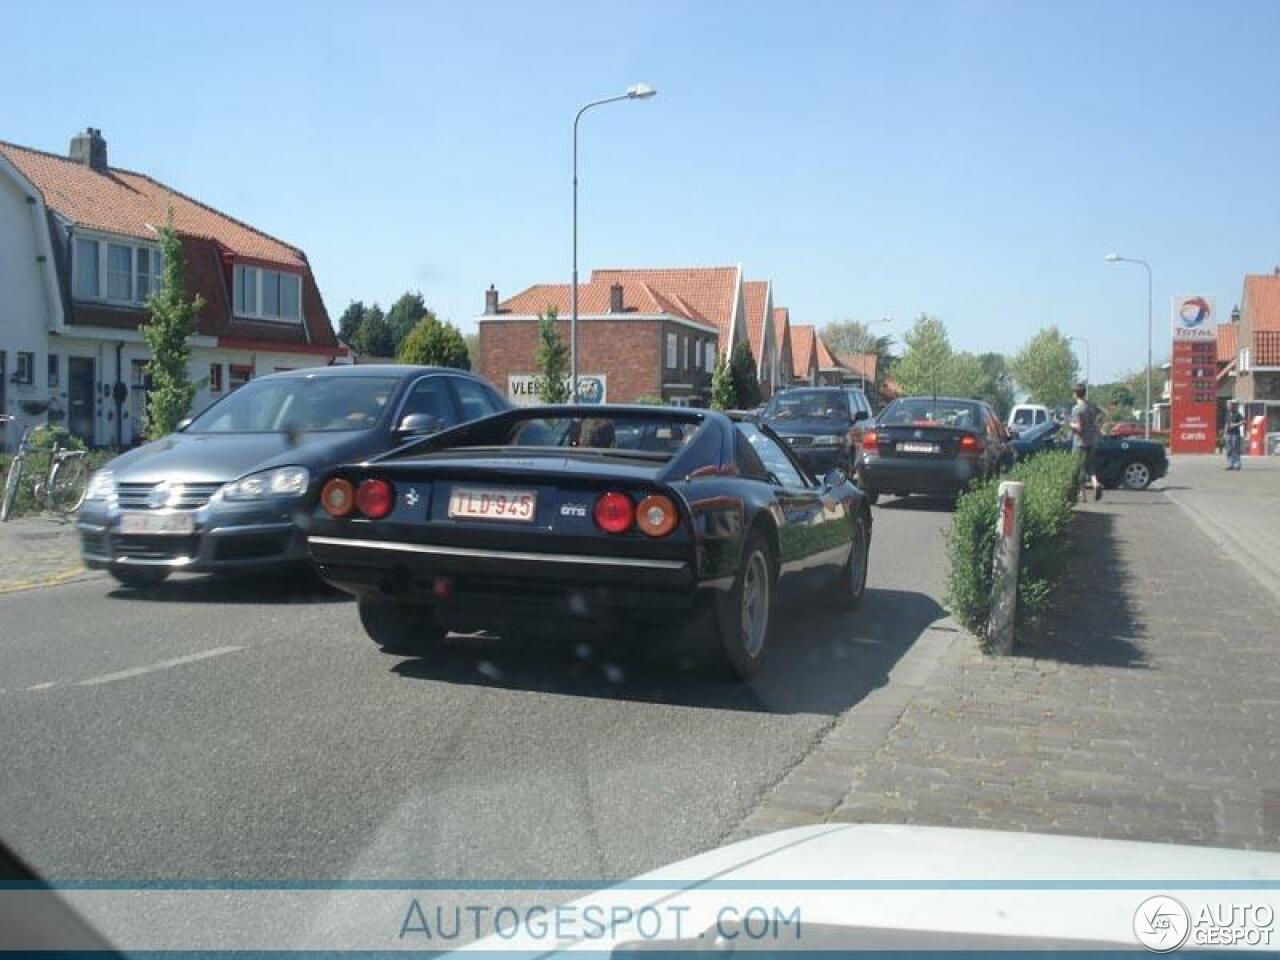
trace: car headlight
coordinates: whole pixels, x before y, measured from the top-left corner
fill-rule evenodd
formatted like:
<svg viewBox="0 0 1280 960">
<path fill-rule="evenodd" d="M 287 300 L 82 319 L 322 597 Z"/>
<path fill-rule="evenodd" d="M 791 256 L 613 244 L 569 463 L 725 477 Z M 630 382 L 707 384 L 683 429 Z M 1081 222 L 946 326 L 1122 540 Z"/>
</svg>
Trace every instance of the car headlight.
<svg viewBox="0 0 1280 960">
<path fill-rule="evenodd" d="M 85 495 L 85 500 L 110 500 L 116 496 L 116 485 L 113 473 L 104 469 L 98 471 L 90 478 Z"/>
<path fill-rule="evenodd" d="M 252 474 L 226 485 L 222 489 L 222 496 L 226 499 L 236 501 L 244 501 L 265 499 L 271 497 L 295 497 L 305 494 L 309 486 L 309 470 L 300 466 L 287 466 Z"/>
<path fill-rule="evenodd" d="M 821 435 L 813 438 L 813 446 L 839 446 L 842 442 L 842 437 L 838 435 Z"/>
</svg>

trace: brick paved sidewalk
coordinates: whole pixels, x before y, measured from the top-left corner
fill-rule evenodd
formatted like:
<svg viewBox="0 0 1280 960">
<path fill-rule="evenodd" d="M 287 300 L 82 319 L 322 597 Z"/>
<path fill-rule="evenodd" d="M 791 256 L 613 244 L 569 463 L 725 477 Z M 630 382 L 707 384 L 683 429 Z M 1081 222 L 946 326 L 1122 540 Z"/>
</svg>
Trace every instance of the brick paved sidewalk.
<svg viewBox="0 0 1280 960">
<path fill-rule="evenodd" d="M 78 542 L 73 520 L 63 518 L 39 516 L 16 518 L 0 525 L 0 594 L 94 575 L 84 569 L 79 556 Z"/>
<path fill-rule="evenodd" d="M 865 702 L 846 714 L 819 747 L 783 781 L 738 830 L 737 837 L 804 822 L 830 820 L 948 825 L 1245 847 L 1280 847 L 1280 607 L 1161 492 L 1140 493 L 1119 491 L 1078 510 L 1068 578 L 1040 636 L 1014 658 L 984 658 L 966 641 L 935 648 L 931 665 L 885 719 L 883 708 L 861 715 Z"/>
</svg>

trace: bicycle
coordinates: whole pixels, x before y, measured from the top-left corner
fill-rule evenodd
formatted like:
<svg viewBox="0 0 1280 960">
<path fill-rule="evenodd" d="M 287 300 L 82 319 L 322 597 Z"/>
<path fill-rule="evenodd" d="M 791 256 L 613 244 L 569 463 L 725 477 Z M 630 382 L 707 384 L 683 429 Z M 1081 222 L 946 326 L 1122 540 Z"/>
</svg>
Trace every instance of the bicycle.
<svg viewBox="0 0 1280 960">
<path fill-rule="evenodd" d="M 48 462 L 41 478 L 33 484 L 34 499 L 53 512 L 65 516 L 79 508 L 87 491 L 88 467 L 85 451 L 64 447 L 60 438 L 55 437 L 48 453 Z M 8 522 L 16 505 L 20 484 L 31 454 L 36 451 L 32 443 L 33 434 L 49 427 L 45 424 L 26 427 L 7 473 L 3 497 L 0 503 L 0 522 Z M 0 414 L 0 424 L 13 422 L 15 417 Z"/>
</svg>

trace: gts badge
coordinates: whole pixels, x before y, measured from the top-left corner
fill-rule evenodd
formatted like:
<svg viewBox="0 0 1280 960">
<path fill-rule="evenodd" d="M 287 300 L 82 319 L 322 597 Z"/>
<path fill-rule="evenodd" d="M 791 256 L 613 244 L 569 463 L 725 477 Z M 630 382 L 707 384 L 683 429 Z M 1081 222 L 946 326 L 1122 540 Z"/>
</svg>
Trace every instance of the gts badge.
<svg viewBox="0 0 1280 960">
<path fill-rule="evenodd" d="M 566 503 L 561 506 L 559 511 L 561 516 L 570 517 L 581 517 L 585 518 L 587 515 L 587 508 L 585 504 L 575 503 Z"/>
</svg>

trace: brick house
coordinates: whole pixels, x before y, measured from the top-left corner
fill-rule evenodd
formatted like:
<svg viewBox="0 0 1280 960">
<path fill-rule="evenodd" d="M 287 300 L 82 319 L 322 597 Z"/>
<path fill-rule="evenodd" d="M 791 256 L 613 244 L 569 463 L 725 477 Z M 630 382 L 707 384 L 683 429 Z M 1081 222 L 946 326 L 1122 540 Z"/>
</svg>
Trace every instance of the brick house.
<svg viewBox="0 0 1280 960">
<path fill-rule="evenodd" d="M 142 436 L 145 405 L 144 365 L 150 356 L 138 328 L 148 320 L 145 302 L 163 275 L 157 228 L 171 212 L 185 255 L 188 292 L 206 301 L 196 323 L 189 376 L 199 385 L 193 409 L 199 410 L 253 376 L 281 369 L 327 364 L 343 356 L 304 252 L 142 174 L 109 166 L 106 142 L 95 128 L 73 137 L 67 157 L 0 141 L 0 409 L 19 418 L 6 432 L 6 444 L 15 445 L 25 425 L 64 415 L 67 428 L 93 445 L 130 445 Z"/>
<path fill-rule="evenodd" d="M 595 270 L 579 288 L 578 368 L 580 377 L 598 379 L 603 401 L 623 403 L 656 396 L 667 402 L 685 405 L 706 404 L 717 359 L 748 336 L 740 267 Z M 537 369 L 538 318 L 551 307 L 557 310 L 560 335 L 568 343 L 571 293 L 570 284 L 536 284 L 503 301 L 492 287 L 486 292 L 485 312 L 477 318 L 479 372 L 517 403 L 536 402 L 530 391 Z"/>
<path fill-rule="evenodd" d="M 1234 399 L 1242 403 L 1249 420 L 1258 415 L 1267 416 L 1267 432 L 1280 431 L 1280 266 L 1270 275 L 1249 275 L 1245 277 L 1238 325 L 1234 372 L 1235 378 Z"/>
<path fill-rule="evenodd" d="M 791 330 L 789 318 L 789 309 L 785 307 L 774 307 L 772 313 L 772 319 L 774 331 L 774 338 L 777 350 L 778 389 L 784 389 L 792 385 L 795 378 L 791 338 Z"/>
<path fill-rule="evenodd" d="M 771 283 L 767 281 L 746 281 L 743 285 L 744 308 L 747 324 L 748 340 L 753 357 L 756 362 L 756 371 L 762 398 L 767 400 L 780 386 L 777 342 L 774 335 L 772 293 Z"/>
<path fill-rule="evenodd" d="M 803 385 L 812 386 L 819 383 L 816 328 L 811 325 L 792 325 L 790 329 L 792 358 L 793 383 L 798 386 Z"/>
</svg>

